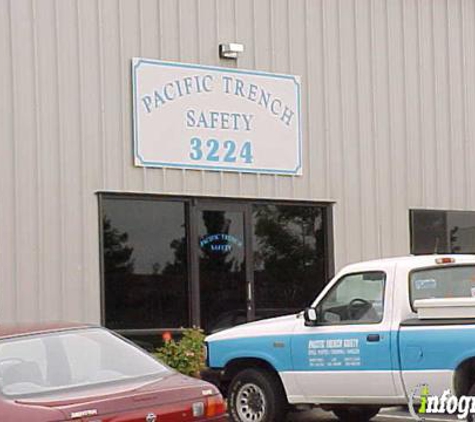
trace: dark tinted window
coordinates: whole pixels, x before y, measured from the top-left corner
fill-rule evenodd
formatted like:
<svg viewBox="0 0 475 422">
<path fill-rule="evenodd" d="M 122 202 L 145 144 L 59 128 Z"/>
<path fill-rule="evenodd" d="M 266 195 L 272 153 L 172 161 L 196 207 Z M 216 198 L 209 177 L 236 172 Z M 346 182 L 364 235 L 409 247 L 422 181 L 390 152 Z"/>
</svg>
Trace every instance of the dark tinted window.
<svg viewBox="0 0 475 422">
<path fill-rule="evenodd" d="M 131 199 L 105 198 L 103 202 L 103 253 L 105 292 L 105 308 L 106 326 L 114 329 L 141 328 L 160 328 L 189 326 L 188 305 L 188 271 L 185 214 L 185 204 L 177 201 L 159 201 Z"/>
<path fill-rule="evenodd" d="M 213 332 L 221 328 L 236 325 L 239 317 L 244 323 L 247 319 L 246 310 L 246 270 L 244 227 L 244 213 L 239 211 L 228 211 L 204 210 L 199 212 L 198 227 L 199 270 L 201 305 L 201 326 L 207 332 Z"/>
<path fill-rule="evenodd" d="M 260 318 L 299 311 L 310 304 L 326 283 L 324 246 L 325 242 L 324 235 L 323 209 L 315 206 L 267 205 L 253 205 L 253 240 L 256 318 Z"/>
<path fill-rule="evenodd" d="M 413 210 L 411 213 L 411 230 L 412 234 L 411 247 L 411 253 L 416 254 L 449 253 L 475 253 L 475 212 L 461 211 L 444 211 L 422 210 Z"/>
</svg>

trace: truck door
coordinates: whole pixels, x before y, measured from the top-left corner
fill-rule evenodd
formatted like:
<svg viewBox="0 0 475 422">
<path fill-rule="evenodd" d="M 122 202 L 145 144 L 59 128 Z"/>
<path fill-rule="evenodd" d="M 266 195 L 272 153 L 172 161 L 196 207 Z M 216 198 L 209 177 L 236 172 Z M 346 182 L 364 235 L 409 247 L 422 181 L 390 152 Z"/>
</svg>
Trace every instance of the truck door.
<svg viewBox="0 0 475 422">
<path fill-rule="evenodd" d="M 371 271 L 343 275 L 324 296 L 316 306 L 318 322 L 313 326 L 306 326 L 303 317 L 300 321 L 292 341 L 292 350 L 295 382 L 308 401 L 321 402 L 337 402 L 339 397 L 345 402 L 366 397 L 394 399 L 395 389 L 393 378 L 391 355 L 390 316 L 390 295 L 386 288 L 388 275 L 386 271 Z"/>
</svg>

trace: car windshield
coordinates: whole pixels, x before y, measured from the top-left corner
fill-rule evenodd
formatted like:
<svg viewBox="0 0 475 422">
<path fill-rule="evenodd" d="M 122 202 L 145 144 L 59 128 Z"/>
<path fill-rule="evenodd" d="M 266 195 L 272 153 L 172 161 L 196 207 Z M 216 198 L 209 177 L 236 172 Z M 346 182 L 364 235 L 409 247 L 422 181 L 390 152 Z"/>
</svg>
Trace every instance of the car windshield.
<svg viewBox="0 0 475 422">
<path fill-rule="evenodd" d="M 470 265 L 462 266 L 456 266 L 435 268 L 413 271 L 410 275 L 410 287 L 411 305 L 416 299 L 449 298 L 475 297 L 475 266 Z"/>
<path fill-rule="evenodd" d="M 145 378 L 152 375 L 165 373 L 171 371 L 141 349 L 106 330 L 98 328 L 90 328 L 27 336 L 2 340 L 0 342 L 0 391 L 6 396 L 20 397 L 53 392 L 61 392 L 71 389 Z"/>
</svg>

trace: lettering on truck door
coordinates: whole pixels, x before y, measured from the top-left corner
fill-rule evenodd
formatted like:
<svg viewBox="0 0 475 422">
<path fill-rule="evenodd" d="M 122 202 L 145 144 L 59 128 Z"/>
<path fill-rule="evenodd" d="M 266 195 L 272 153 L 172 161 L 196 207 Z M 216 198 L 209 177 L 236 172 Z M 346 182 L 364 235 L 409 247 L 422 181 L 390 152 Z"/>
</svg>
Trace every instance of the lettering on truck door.
<svg viewBox="0 0 475 422">
<path fill-rule="evenodd" d="M 292 350 L 295 381 L 303 395 L 310 401 L 325 402 L 325 398 L 334 402 L 343 397 L 347 399 L 372 396 L 381 399 L 395 395 L 391 357 L 390 315 L 388 279 L 388 272 L 383 270 L 357 273 L 342 276 L 316 306 L 317 320 L 315 326 L 305 326 L 305 320 L 301 319 L 292 340 Z"/>
</svg>

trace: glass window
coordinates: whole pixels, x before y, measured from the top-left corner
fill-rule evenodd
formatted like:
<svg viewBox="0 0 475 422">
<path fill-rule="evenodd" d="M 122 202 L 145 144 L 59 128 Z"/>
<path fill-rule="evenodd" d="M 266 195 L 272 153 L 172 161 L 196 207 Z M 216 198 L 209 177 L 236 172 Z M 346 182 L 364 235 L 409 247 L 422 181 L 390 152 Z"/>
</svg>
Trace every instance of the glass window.
<svg viewBox="0 0 475 422">
<path fill-rule="evenodd" d="M 107 327 L 115 329 L 177 328 L 189 326 L 188 301 L 188 254 L 186 237 L 185 204 L 177 201 L 111 198 L 103 198 L 102 208 L 103 212 L 103 253 L 105 293 L 105 318 Z"/>
<path fill-rule="evenodd" d="M 342 278 L 330 291 L 319 304 L 317 309 L 320 321 L 327 323 L 343 324 L 346 323 L 377 323 L 382 321 L 384 309 L 384 300 L 385 274 L 382 272 L 370 272 L 364 273 L 348 275 Z"/>
<path fill-rule="evenodd" d="M 152 333 L 148 334 L 140 333 L 125 333 L 127 334 L 122 334 L 124 337 L 133 342 L 140 347 L 150 353 L 153 353 L 157 348 L 162 347 L 164 343 L 163 339 L 162 334 Z M 179 336 L 179 332 L 174 331 L 172 332 L 166 332 L 173 335 L 175 340 Z"/>
<path fill-rule="evenodd" d="M 12 364 L 26 362 L 35 362 L 34 375 L 41 379 L 45 379 L 47 372 L 47 360 L 45 346 L 43 342 L 36 338 L 32 338 L 22 343 L 14 341 L 0 343 L 0 379 L 3 380 L 2 375 Z M 0 387 L 2 384 L 0 381 Z"/>
<path fill-rule="evenodd" d="M 328 272 L 326 207 L 309 204 L 256 203 L 241 201 L 218 202 L 217 200 L 105 194 L 101 197 L 103 286 L 103 311 L 105 325 L 124 334 L 147 349 L 151 349 L 161 342 L 157 330 L 178 332 L 181 327 L 191 327 L 192 321 L 209 333 L 246 322 L 251 318 L 261 319 L 300 311 L 311 303 L 328 281 Z"/>
<path fill-rule="evenodd" d="M 0 388 L 3 394 L 10 396 L 20 396 L 52 392 L 58 392 L 105 383 L 113 383 L 146 377 L 170 371 L 166 367 L 143 351 L 105 330 L 94 328 L 83 330 L 78 330 L 9 339 L 0 341 Z"/>
<path fill-rule="evenodd" d="M 475 297 L 475 266 L 470 266 L 458 266 L 438 268 L 433 268 L 415 271 L 410 274 L 410 286 L 411 306 L 417 299 L 446 298 Z"/>
<path fill-rule="evenodd" d="M 325 260 L 325 247 L 324 212 L 321 207 L 311 206 L 262 204 L 253 206 L 253 244 L 254 266 L 255 302 L 255 311 L 257 319 L 283 314 L 297 312 L 309 305 L 327 282 Z"/>
<path fill-rule="evenodd" d="M 201 327 L 207 332 L 213 332 L 235 325 L 240 317 L 243 323 L 247 321 L 246 294 L 246 269 L 244 227 L 244 213 L 240 211 L 203 210 L 199 212 L 198 228 L 199 271 L 201 306 Z"/>
<path fill-rule="evenodd" d="M 416 254 L 451 253 L 475 253 L 475 212 L 463 211 L 444 211 L 422 210 L 411 210 L 411 230 L 412 234 L 411 249 L 411 253 Z"/>
</svg>

